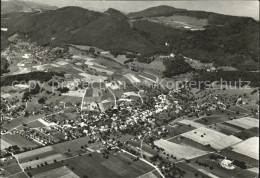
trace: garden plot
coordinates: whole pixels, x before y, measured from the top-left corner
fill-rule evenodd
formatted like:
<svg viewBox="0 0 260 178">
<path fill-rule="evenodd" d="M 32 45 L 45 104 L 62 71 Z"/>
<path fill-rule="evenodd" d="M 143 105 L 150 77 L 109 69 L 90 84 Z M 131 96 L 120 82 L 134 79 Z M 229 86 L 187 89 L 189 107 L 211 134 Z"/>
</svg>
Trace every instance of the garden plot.
<svg viewBox="0 0 260 178">
<path fill-rule="evenodd" d="M 200 150 L 189 146 L 177 144 L 172 142 L 170 142 L 166 140 L 161 139 L 156 141 L 155 140 L 154 144 L 159 147 L 164 149 L 165 151 L 166 152 L 175 156 L 179 159 L 181 158 L 190 159 L 194 158 L 207 154 L 207 152 L 205 151 Z"/>
<path fill-rule="evenodd" d="M 232 151 L 245 155 L 258 160 L 259 158 L 259 137 L 252 137 L 248 139 L 233 146 L 232 145 L 233 150 Z"/>
<path fill-rule="evenodd" d="M 141 81 L 133 74 L 129 73 L 124 75 L 128 80 L 130 80 L 131 83 L 140 83 Z"/>
<path fill-rule="evenodd" d="M 203 127 L 199 128 L 182 134 L 182 136 L 188 138 L 197 142 L 203 145 L 207 145 L 210 144 L 210 146 L 216 149 L 220 150 L 224 148 L 228 147 L 242 141 L 242 140 L 232 135 L 229 136 L 219 132 Z"/>
<path fill-rule="evenodd" d="M 226 122 L 240 127 L 241 127 L 245 129 L 249 129 L 255 127 L 259 127 L 259 120 L 257 119 L 252 118 L 248 117 L 243 117 L 245 118 L 236 119 L 229 121 Z"/>
<path fill-rule="evenodd" d="M 205 127 L 205 125 L 199 123 L 193 122 L 195 121 L 188 120 L 184 119 L 186 120 L 182 120 L 178 122 L 186 125 L 191 125 L 191 126 L 196 128 Z"/>
</svg>

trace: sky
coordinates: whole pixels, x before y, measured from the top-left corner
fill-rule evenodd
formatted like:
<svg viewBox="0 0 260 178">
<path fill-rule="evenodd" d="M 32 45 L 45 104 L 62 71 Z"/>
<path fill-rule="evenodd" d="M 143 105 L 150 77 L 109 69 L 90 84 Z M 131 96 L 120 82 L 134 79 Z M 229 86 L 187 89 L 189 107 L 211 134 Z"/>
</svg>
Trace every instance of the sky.
<svg viewBox="0 0 260 178">
<path fill-rule="evenodd" d="M 243 16 L 253 17 L 254 19 L 259 20 L 259 1 L 253 0 L 246 0 L 242 1 L 236 0 L 228 0 L 224 1 L 218 0 L 219 1 L 209 0 L 199 1 L 201 0 L 185 1 L 181 0 L 175 1 L 132 1 L 134 0 L 126 1 L 111 1 L 91 0 L 93 1 L 87 0 L 31 0 L 29 1 L 39 2 L 59 7 L 70 6 L 79 6 L 88 9 L 99 11 L 103 11 L 109 8 L 114 8 L 126 13 L 129 12 L 133 12 L 160 5 L 167 5 L 172 6 L 178 8 L 182 8 L 190 10 L 200 10 L 219 13 L 228 15 Z"/>
</svg>

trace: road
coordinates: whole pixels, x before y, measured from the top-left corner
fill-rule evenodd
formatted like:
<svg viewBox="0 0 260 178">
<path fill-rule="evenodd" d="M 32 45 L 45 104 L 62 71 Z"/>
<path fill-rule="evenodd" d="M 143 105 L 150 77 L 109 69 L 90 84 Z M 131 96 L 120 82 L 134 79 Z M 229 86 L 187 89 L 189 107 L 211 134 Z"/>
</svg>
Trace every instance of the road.
<svg viewBox="0 0 260 178">
<path fill-rule="evenodd" d="M 84 94 L 82 98 L 81 107 L 81 112 L 83 110 L 84 100 L 84 98 L 86 94 L 88 88 L 88 86 L 85 90 Z"/>
</svg>

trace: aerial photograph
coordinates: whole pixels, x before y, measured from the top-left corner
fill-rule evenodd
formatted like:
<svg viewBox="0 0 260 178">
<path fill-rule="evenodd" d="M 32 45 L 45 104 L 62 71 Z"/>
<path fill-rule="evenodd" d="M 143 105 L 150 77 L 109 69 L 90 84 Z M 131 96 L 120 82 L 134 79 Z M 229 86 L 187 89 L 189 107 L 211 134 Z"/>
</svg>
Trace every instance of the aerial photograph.
<svg viewBox="0 0 260 178">
<path fill-rule="evenodd" d="M 1 0 L 1 59 L 0 172 L 0 178 L 224 178 L 259 178 L 259 31 L 259 1 L 254 0 L 250 1 L 183 0 L 173 1 L 144 1 L 66 0 Z"/>
</svg>

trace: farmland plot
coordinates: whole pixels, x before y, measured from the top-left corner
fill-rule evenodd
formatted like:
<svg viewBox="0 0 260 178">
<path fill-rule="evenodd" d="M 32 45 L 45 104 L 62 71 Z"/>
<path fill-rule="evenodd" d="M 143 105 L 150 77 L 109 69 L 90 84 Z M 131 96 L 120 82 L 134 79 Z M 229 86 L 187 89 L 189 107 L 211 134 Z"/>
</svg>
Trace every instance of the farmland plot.
<svg viewBox="0 0 260 178">
<path fill-rule="evenodd" d="M 54 160 L 55 160 L 59 161 L 64 159 L 67 157 L 61 154 L 52 154 L 54 155 L 50 155 L 41 159 L 29 161 L 30 162 L 21 163 L 21 165 L 23 168 L 30 167 L 30 166 L 34 168 L 38 166 L 36 165 L 45 164 L 46 161 L 49 164 L 54 162 Z"/>
<path fill-rule="evenodd" d="M 141 81 L 133 74 L 129 73 L 124 75 L 128 80 L 130 80 L 131 83 L 140 83 Z"/>
<path fill-rule="evenodd" d="M 258 160 L 259 158 L 259 137 L 252 137 L 248 139 L 233 146 L 232 145 L 233 150 L 231 151 L 237 152 L 241 154 L 245 155 Z"/>
<path fill-rule="evenodd" d="M 190 120 L 182 120 L 178 122 L 186 125 L 191 125 L 191 126 L 196 128 L 205 127 L 205 125 L 198 123 L 195 122 Z"/>
<path fill-rule="evenodd" d="M 248 117 L 243 117 L 245 118 L 236 119 L 229 121 L 226 122 L 240 127 L 241 127 L 245 129 L 249 129 L 255 127 L 259 127 L 259 120 L 257 119 L 252 118 Z"/>
<path fill-rule="evenodd" d="M 200 128 L 183 134 L 182 135 L 182 136 L 193 140 L 203 145 L 206 145 L 210 144 L 210 146 L 214 148 L 219 150 L 225 148 L 229 146 L 237 143 L 241 141 L 243 141 L 242 140 L 232 135 L 229 136 L 219 132 L 203 127 Z"/>
<path fill-rule="evenodd" d="M 9 134 L 6 134 L 2 136 L 2 139 L 11 145 L 17 145 L 19 147 L 25 147 L 30 148 L 38 146 L 37 144 L 31 141 L 30 141 L 23 137 L 17 134 L 13 135 Z"/>
<path fill-rule="evenodd" d="M 35 177 L 40 178 L 58 178 L 62 177 L 67 178 L 65 177 L 70 178 L 79 178 L 79 176 L 78 176 L 65 166 L 61 167 L 54 169 L 39 173 L 34 175 Z"/>
<path fill-rule="evenodd" d="M 207 154 L 207 152 L 191 147 L 184 145 L 177 144 L 172 142 L 160 139 L 160 140 L 155 141 L 154 144 L 159 147 L 164 149 L 165 151 L 166 152 L 175 156 L 179 159 L 181 158 L 190 159 L 201 156 Z"/>
</svg>

